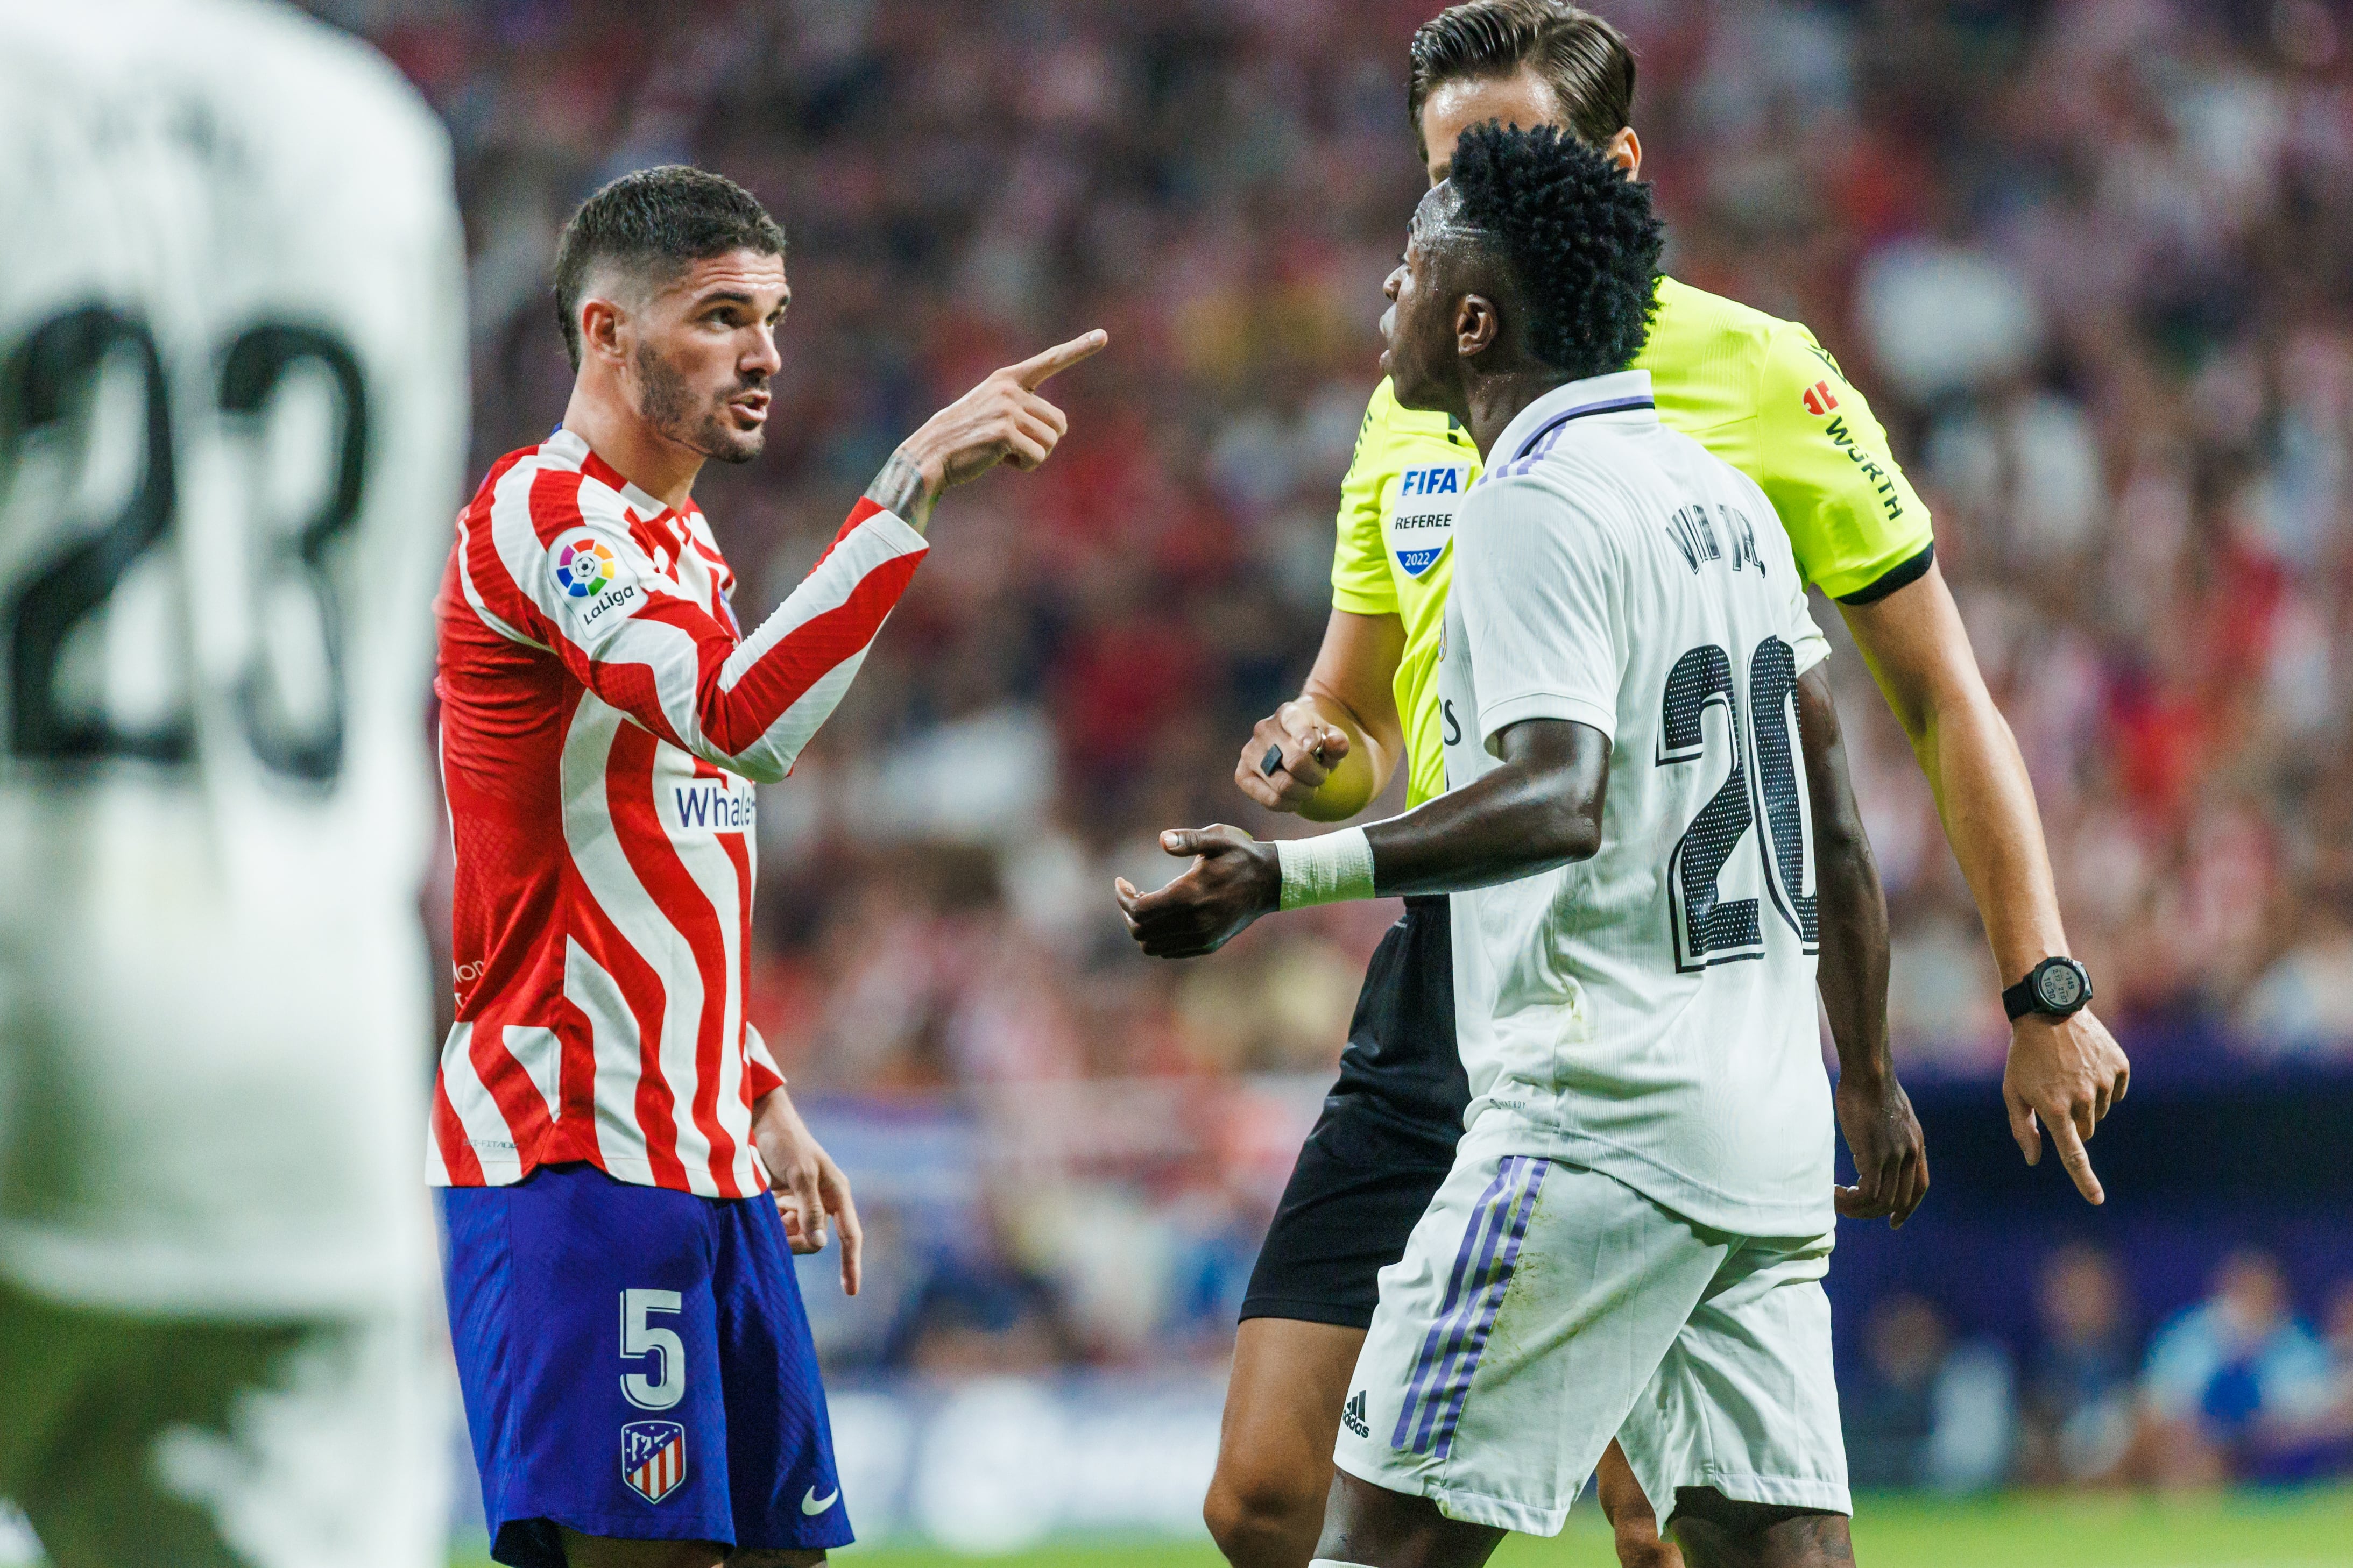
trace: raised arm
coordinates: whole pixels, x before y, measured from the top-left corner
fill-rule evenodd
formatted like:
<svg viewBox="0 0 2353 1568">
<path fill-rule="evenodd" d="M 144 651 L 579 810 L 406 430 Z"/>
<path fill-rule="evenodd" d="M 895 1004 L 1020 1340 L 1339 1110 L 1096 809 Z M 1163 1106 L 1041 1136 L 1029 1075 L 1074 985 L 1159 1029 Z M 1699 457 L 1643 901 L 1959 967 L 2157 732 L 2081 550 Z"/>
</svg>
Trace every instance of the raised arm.
<svg viewBox="0 0 2353 1568">
<path fill-rule="evenodd" d="M 1837 1189 L 1837 1210 L 1847 1217 L 1887 1217 L 1899 1227 L 1926 1195 L 1929 1180 L 1924 1136 L 1894 1069 L 1887 1035 L 1888 927 L 1883 888 L 1851 785 L 1825 665 L 1818 664 L 1799 679 L 1797 706 L 1815 841 L 1820 950 L 1818 984 L 1841 1064 L 1836 1109 L 1858 1172 L 1855 1187 Z"/>
<path fill-rule="evenodd" d="M 922 532 L 941 493 L 1005 460 L 1027 470 L 1044 461 L 1068 426 L 1064 416 L 1035 391 L 1043 379 L 1096 352 L 1105 340 L 1099 331 L 997 372 L 931 419 L 894 454 L 809 574 L 758 627 L 740 641 L 723 607 L 677 593 L 652 557 L 662 545 L 628 512 L 617 489 L 577 471 L 516 476 L 531 489 L 493 507 L 491 572 L 511 580 L 523 604 L 511 625 L 468 579 L 468 593 L 496 630 L 552 649 L 583 684 L 644 728 L 705 761 L 764 783 L 781 779 L 847 690 L 873 639 L 928 549 Z"/>
</svg>

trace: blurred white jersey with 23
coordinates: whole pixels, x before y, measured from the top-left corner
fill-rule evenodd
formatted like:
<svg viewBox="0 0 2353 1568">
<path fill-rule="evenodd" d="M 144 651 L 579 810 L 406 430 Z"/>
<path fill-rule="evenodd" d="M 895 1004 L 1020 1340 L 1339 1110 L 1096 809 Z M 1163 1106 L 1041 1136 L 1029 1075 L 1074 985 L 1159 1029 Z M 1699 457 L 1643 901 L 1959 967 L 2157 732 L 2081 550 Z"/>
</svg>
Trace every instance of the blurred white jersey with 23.
<svg viewBox="0 0 2353 1568">
<path fill-rule="evenodd" d="M 419 896 L 433 826 L 427 721 L 434 579 L 452 531 L 466 425 L 463 261 L 446 134 L 386 63 L 290 9 L 237 0 L 70 6 L 0 3 L 0 1278 L 51 1299 L 130 1310 L 244 1317 L 361 1310 L 429 1273 L 433 1245 L 418 1155 L 432 1028 Z"/>
</svg>

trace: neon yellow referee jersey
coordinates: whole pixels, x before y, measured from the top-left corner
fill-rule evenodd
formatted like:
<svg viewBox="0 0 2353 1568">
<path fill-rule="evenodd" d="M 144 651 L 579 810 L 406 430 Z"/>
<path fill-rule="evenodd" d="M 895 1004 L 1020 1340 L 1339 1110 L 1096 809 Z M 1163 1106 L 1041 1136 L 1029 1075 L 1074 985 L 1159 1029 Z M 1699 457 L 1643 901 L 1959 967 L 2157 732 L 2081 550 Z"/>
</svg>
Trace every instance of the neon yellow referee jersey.
<svg viewBox="0 0 2353 1568">
<path fill-rule="evenodd" d="M 1808 581 L 1834 598 L 1864 603 L 1919 577 L 1933 556 L 1928 512 L 1889 454 L 1884 431 L 1808 329 L 1662 277 L 1647 346 L 1629 367 L 1649 371 L 1661 418 L 1752 478 L 1773 503 Z M 1360 615 L 1400 615 L 1407 638 L 1394 689 L 1410 756 L 1409 804 L 1419 804 L 1444 790 L 1435 676 L 1451 559 L 1449 547 L 1455 510 L 1481 467 L 1471 436 L 1444 414 L 1404 410 L 1385 379 L 1373 395 L 1343 489 L 1333 574 L 1334 607 Z"/>
</svg>

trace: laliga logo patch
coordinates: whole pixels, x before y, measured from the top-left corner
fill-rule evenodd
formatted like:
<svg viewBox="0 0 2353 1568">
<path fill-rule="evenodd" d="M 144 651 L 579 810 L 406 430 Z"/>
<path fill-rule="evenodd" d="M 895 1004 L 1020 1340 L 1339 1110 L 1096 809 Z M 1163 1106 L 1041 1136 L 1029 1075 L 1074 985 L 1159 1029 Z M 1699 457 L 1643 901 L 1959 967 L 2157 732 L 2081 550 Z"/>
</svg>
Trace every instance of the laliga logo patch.
<svg viewBox="0 0 2353 1568">
<path fill-rule="evenodd" d="M 555 546 L 555 578 L 569 596 L 585 599 L 603 590 L 612 580 L 617 568 L 610 549 L 592 537 L 585 535 Z"/>
<path fill-rule="evenodd" d="M 1409 578 L 1418 579 L 1426 574 L 1445 551 L 1461 496 L 1468 487 L 1469 469 L 1465 464 L 1445 464 L 1409 468 L 1399 478 L 1388 526 L 1390 544 L 1398 564 Z"/>
<path fill-rule="evenodd" d="M 659 1503 L 683 1483 L 686 1472 L 685 1432 L 681 1425 L 665 1421 L 636 1421 L 621 1427 L 624 1482 L 651 1503 Z"/>
</svg>

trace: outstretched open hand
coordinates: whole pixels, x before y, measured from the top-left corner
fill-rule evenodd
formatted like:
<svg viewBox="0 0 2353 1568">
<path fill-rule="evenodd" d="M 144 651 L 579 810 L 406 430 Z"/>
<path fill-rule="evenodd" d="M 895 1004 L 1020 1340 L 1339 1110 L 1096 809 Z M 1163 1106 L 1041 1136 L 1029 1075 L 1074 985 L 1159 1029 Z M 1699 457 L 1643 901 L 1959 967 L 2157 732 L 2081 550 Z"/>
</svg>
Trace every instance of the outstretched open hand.
<svg viewBox="0 0 2353 1568">
<path fill-rule="evenodd" d="M 1194 856 L 1193 866 L 1157 891 L 1142 894 L 1124 878 L 1114 882 L 1117 900 L 1131 933 L 1148 955 L 1173 959 L 1212 953 L 1261 916 L 1280 908 L 1282 870 L 1275 847 L 1229 826 L 1218 825 L 1198 830 L 1171 830 L 1161 834 L 1161 846 L 1170 856 Z"/>
</svg>

